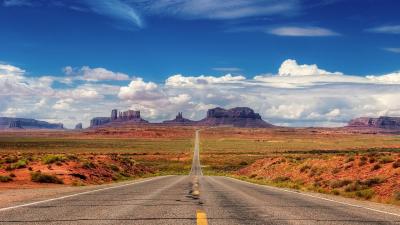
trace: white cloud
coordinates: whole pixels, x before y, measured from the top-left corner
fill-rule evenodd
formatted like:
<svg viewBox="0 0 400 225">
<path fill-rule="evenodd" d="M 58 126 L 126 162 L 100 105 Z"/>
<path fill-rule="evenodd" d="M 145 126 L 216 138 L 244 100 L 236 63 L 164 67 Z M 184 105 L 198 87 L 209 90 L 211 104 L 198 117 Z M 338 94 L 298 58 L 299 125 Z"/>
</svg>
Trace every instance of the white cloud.
<svg viewBox="0 0 400 225">
<path fill-rule="evenodd" d="M 367 78 L 375 82 L 381 83 L 394 84 L 400 84 L 400 71 L 399 71 L 397 72 L 396 72 L 384 75 L 378 76 L 370 75 L 372 76 L 367 76 Z"/>
<path fill-rule="evenodd" d="M 215 67 L 211 69 L 214 69 L 212 70 L 223 72 L 239 72 L 243 70 L 241 68 L 233 67 Z"/>
<path fill-rule="evenodd" d="M 205 85 L 221 83 L 226 83 L 242 81 L 246 79 L 244 76 L 233 76 L 229 74 L 219 77 L 210 76 L 206 76 L 202 75 L 197 77 L 189 76 L 184 76 L 180 74 L 178 74 L 170 77 L 166 80 L 166 84 L 167 86 L 178 87 L 201 87 Z"/>
<path fill-rule="evenodd" d="M 282 65 L 278 73 L 274 74 L 261 75 L 251 78 L 230 75 L 218 76 L 197 76 L 173 75 L 166 79 L 164 83 L 156 83 L 139 78 L 135 78 L 127 85 L 106 84 L 99 82 L 80 81 L 78 86 L 73 82 L 68 88 L 52 86 L 53 82 L 65 79 L 65 77 L 46 76 L 40 77 L 31 77 L 26 75 L 24 69 L 1 63 L 0 86 L 0 115 L 27 117 L 57 122 L 62 122 L 68 127 L 73 127 L 77 122 L 82 122 L 87 126 L 91 118 L 97 116 L 108 116 L 112 108 L 142 110 L 143 118 L 155 121 L 160 121 L 173 118 L 178 111 L 183 111 L 184 115 L 192 119 L 200 119 L 204 117 L 207 109 L 218 106 L 224 107 L 247 106 L 253 108 L 267 120 L 278 125 L 286 124 L 292 126 L 341 126 L 354 117 L 363 116 L 400 115 L 400 85 L 399 72 L 383 75 L 372 75 L 367 77 L 346 75 L 339 72 L 330 72 L 315 65 L 302 65 L 293 60 L 286 60 Z M 66 70 L 68 78 L 74 75 L 75 70 Z"/>
<path fill-rule="evenodd" d="M 228 1 L 220 0 L 176 0 L 172 1 L 168 0 L 143 0 L 141 1 L 132 1 L 139 7 L 151 14 L 158 14 L 173 16 L 186 19 L 220 19 L 218 20 L 235 19 L 249 17 L 282 14 L 288 14 L 299 9 L 298 1 L 294 0 L 279 1 L 275 0 L 268 1 L 250 0 L 232 0 Z"/>
<path fill-rule="evenodd" d="M 118 95 L 119 98 L 127 100 L 152 100 L 160 98 L 162 95 L 158 89 L 158 85 L 152 82 L 144 82 L 142 78 L 137 78 L 130 82 L 130 84 L 126 87 L 121 87 L 119 92 Z"/>
<path fill-rule="evenodd" d="M 389 25 L 385 26 L 381 26 L 368 29 L 367 31 L 378 33 L 396 34 L 400 34 L 400 25 Z"/>
<path fill-rule="evenodd" d="M 83 67 L 79 69 L 75 69 L 70 66 L 66 66 L 63 70 L 66 75 L 71 76 L 75 76 L 76 79 L 80 79 L 88 81 L 93 81 L 114 80 L 130 80 L 129 75 L 123 73 L 117 72 L 113 72 L 104 68 L 91 68 L 88 66 L 83 66 Z"/>
<path fill-rule="evenodd" d="M 180 104 L 187 103 L 191 98 L 191 96 L 187 94 L 178 94 L 180 95 L 176 96 L 169 97 L 169 102 L 171 102 L 173 104 Z"/>
<path fill-rule="evenodd" d="M 0 75 L 4 76 L 5 75 L 12 75 L 19 76 L 24 74 L 25 72 L 26 71 L 22 69 L 11 65 L 5 64 L 0 64 Z"/>
<path fill-rule="evenodd" d="M 315 27 L 297 27 L 287 26 L 285 27 L 280 27 L 269 30 L 269 33 L 272 34 L 280 36 L 304 37 L 317 37 L 332 36 L 336 36 L 340 34 L 325 28 Z"/>
<path fill-rule="evenodd" d="M 3 5 L 7 7 L 16 6 L 31 6 L 34 4 L 30 1 L 32 0 L 4 0 Z"/>
<path fill-rule="evenodd" d="M 70 104 L 74 102 L 74 100 L 70 98 L 66 98 L 68 99 L 63 99 L 59 100 L 54 104 L 52 108 L 56 110 L 66 110 L 72 107 L 71 106 Z"/>
<path fill-rule="evenodd" d="M 284 61 L 279 69 L 279 76 L 311 76 L 332 75 L 343 75 L 343 73 L 337 72 L 329 72 L 325 70 L 319 69 L 317 65 L 313 64 L 314 65 L 299 65 L 296 60 L 289 59 Z"/>
<path fill-rule="evenodd" d="M 400 48 L 384 48 L 384 50 L 394 53 L 400 53 Z"/>
<path fill-rule="evenodd" d="M 138 12 L 130 5 L 120 0 L 109 0 L 105 1 L 91 0 L 85 0 L 82 2 L 85 2 L 93 12 L 102 15 L 121 21 L 127 22 L 140 28 L 144 26 L 144 22 Z"/>
<path fill-rule="evenodd" d="M 55 96 L 56 96 L 60 98 L 82 99 L 92 99 L 92 100 L 96 99 L 100 99 L 104 97 L 103 95 L 93 88 L 81 86 L 72 89 L 68 89 L 62 90 L 57 91 Z"/>
</svg>

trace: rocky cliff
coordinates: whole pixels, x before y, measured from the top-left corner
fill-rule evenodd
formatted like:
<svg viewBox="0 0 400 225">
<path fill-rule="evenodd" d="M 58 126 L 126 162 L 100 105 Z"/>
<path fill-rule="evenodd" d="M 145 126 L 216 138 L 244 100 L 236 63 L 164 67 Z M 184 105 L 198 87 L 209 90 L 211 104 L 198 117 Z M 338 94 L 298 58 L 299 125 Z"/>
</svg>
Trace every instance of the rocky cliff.
<svg viewBox="0 0 400 225">
<path fill-rule="evenodd" d="M 176 125 L 193 125 L 197 122 L 184 118 L 182 112 L 179 112 L 175 119 L 171 120 L 163 121 L 163 124 Z"/>
<path fill-rule="evenodd" d="M 14 129 L 21 129 L 23 128 L 21 122 L 22 121 L 16 120 L 15 121 L 11 121 L 9 124 L 9 128 Z"/>
<path fill-rule="evenodd" d="M 79 130 L 83 129 L 83 124 L 81 123 L 79 123 L 75 126 L 75 130 Z"/>
<path fill-rule="evenodd" d="M 96 127 L 106 124 L 110 123 L 111 121 L 110 117 L 97 117 L 93 118 L 90 122 L 90 127 Z"/>
<path fill-rule="evenodd" d="M 21 118 L 1 117 L 0 118 L 0 129 L 5 129 L 9 128 L 14 129 L 18 128 L 21 129 L 21 128 L 26 129 L 64 129 L 63 124 L 61 123 L 49 123 L 45 121 L 41 121 L 33 119 Z"/>
<path fill-rule="evenodd" d="M 348 124 L 348 127 L 361 127 L 372 128 L 391 129 L 399 129 L 400 131 L 400 117 L 381 117 L 377 118 L 365 117 L 362 117 L 351 120 Z"/>
<path fill-rule="evenodd" d="M 245 107 L 238 107 L 227 110 L 219 107 L 212 109 L 208 110 L 206 118 L 202 120 L 197 123 L 198 125 L 211 126 L 216 126 L 225 125 L 239 127 L 255 127 L 253 128 L 262 127 L 273 127 L 273 125 L 262 120 L 261 116 L 257 113 L 254 112 L 251 108 Z"/>
<path fill-rule="evenodd" d="M 114 108 L 111 112 L 111 116 L 109 117 L 97 117 L 93 118 L 90 122 L 90 127 L 92 128 L 104 125 L 108 125 L 124 123 L 126 122 L 133 123 L 147 123 L 149 122 L 141 118 L 140 111 L 129 110 L 124 112 L 118 112 L 118 110 Z"/>
</svg>

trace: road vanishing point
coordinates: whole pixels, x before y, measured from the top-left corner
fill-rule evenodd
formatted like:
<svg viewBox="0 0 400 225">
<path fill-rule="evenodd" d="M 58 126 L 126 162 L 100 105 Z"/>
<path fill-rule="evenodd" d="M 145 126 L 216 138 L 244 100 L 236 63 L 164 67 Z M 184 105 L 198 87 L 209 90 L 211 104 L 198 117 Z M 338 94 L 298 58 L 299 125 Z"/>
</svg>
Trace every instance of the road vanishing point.
<svg viewBox="0 0 400 225">
<path fill-rule="evenodd" d="M 35 202 L 24 203 L 6 208 L 0 208 L 0 224 L 139 224 L 155 224 L 166 225 L 194 224 L 203 225 L 212 224 L 225 225 L 248 224 L 333 224 L 400 224 L 400 215 L 375 209 L 333 200 L 304 193 L 254 184 L 226 177 L 214 176 L 203 176 L 200 161 L 199 131 L 196 131 L 193 161 L 190 176 L 165 176 L 141 180 L 109 187 L 92 190 Z"/>
</svg>

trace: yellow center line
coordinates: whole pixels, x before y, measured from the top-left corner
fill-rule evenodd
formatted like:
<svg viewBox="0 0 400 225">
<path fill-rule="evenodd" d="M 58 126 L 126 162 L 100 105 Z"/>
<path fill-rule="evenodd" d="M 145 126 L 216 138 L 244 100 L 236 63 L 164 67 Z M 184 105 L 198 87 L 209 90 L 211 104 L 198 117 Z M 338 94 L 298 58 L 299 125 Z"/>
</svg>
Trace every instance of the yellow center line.
<svg viewBox="0 0 400 225">
<path fill-rule="evenodd" d="M 208 225 L 206 213 L 202 210 L 197 210 L 196 215 L 197 213 L 197 225 Z"/>
</svg>

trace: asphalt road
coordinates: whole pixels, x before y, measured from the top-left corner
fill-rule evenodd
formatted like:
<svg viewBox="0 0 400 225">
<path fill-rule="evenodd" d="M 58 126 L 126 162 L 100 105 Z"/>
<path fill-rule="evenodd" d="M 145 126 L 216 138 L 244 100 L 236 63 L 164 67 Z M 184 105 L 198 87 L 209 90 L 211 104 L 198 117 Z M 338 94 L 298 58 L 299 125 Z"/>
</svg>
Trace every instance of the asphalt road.
<svg viewBox="0 0 400 225">
<path fill-rule="evenodd" d="M 225 177 L 202 176 L 199 158 L 198 132 L 196 134 L 196 141 L 193 160 L 193 167 L 190 176 L 165 176 L 123 185 L 63 197 L 40 202 L 0 209 L 0 224 L 172 224 L 176 225 L 183 224 L 220 224 L 224 225 L 247 224 L 400 224 L 400 216 L 345 204 L 285 190 L 256 185 Z"/>
</svg>

